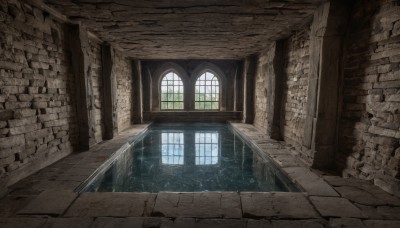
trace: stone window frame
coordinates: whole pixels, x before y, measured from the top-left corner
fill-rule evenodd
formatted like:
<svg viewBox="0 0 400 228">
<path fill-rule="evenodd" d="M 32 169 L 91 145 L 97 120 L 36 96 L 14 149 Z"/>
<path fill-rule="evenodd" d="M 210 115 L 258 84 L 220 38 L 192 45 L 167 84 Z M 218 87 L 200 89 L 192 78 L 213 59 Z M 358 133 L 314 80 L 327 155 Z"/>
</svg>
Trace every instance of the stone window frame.
<svg viewBox="0 0 400 228">
<path fill-rule="evenodd" d="M 204 63 L 198 65 L 192 73 L 190 78 L 191 80 L 190 90 L 192 91 L 191 96 L 191 111 L 202 112 L 214 112 L 225 111 L 226 109 L 226 82 L 227 80 L 225 75 L 221 69 L 217 66 L 213 64 L 208 62 L 204 62 Z M 214 74 L 214 76 L 218 78 L 219 82 L 219 109 L 204 110 L 198 109 L 196 110 L 194 106 L 195 106 L 195 85 L 199 77 L 205 73 L 205 72 L 209 72 L 213 74 Z"/>
<path fill-rule="evenodd" d="M 184 100 L 185 102 L 184 90 L 185 86 L 182 79 L 179 75 L 179 74 L 172 70 L 171 71 L 167 71 L 162 77 L 161 75 L 160 86 L 160 110 L 165 111 L 180 110 L 184 110 Z M 179 87 L 182 86 L 182 100 L 174 101 L 166 101 L 162 99 L 162 93 L 163 95 L 162 88 L 164 86 L 168 87 L 172 86 L 173 89 L 175 89 L 175 87 Z M 173 85 L 162 85 L 162 84 L 167 75 L 171 73 L 179 78 L 179 80 L 174 80 L 176 79 L 170 80 L 167 81 L 172 81 L 174 82 L 179 81 L 182 85 Z M 173 103 L 177 102 L 182 103 L 182 108 L 175 108 L 169 109 L 171 108 L 164 108 L 163 110 L 161 103 L 163 102 L 167 102 L 167 103 L 171 102 Z M 181 94 L 181 93 L 175 93 L 175 90 L 173 93 L 168 93 L 170 92 L 165 93 L 168 95 L 171 94 Z"/>
<path fill-rule="evenodd" d="M 184 111 L 188 109 L 188 88 L 189 78 L 184 69 L 177 64 L 172 62 L 168 62 L 164 64 L 159 68 L 158 68 L 154 75 L 157 77 L 153 80 L 152 99 L 153 107 L 151 108 L 155 111 L 169 112 L 174 111 L 178 112 L 180 111 Z M 161 83 L 164 76 L 170 72 L 172 72 L 178 75 L 181 79 L 183 83 L 183 92 L 184 98 L 183 100 L 184 104 L 184 108 L 182 109 L 173 109 L 161 110 Z"/>
<path fill-rule="evenodd" d="M 155 76 L 152 80 L 152 111 L 161 112 L 183 112 L 187 111 L 206 112 L 215 112 L 226 111 L 226 97 L 227 91 L 225 91 L 227 78 L 221 69 L 217 66 L 211 63 L 207 62 L 202 63 L 198 65 L 189 75 L 185 69 L 178 64 L 173 62 L 166 62 L 157 69 L 153 75 Z M 219 85 L 220 91 L 219 98 L 220 100 L 219 105 L 219 109 L 211 110 L 195 110 L 195 84 L 197 80 L 203 73 L 207 71 L 213 73 L 219 80 Z M 168 110 L 161 110 L 161 83 L 163 76 L 170 72 L 175 72 L 181 79 L 183 83 L 184 95 L 184 109 Z"/>
<path fill-rule="evenodd" d="M 220 110 L 221 98 L 221 80 L 219 76 L 215 73 L 211 71 L 206 69 L 201 72 L 196 79 L 194 84 L 195 84 L 193 92 L 194 92 L 194 96 L 196 97 L 196 90 L 197 83 L 202 76 L 205 75 L 206 77 L 207 73 L 208 73 L 212 74 L 217 80 L 218 85 L 209 85 L 212 87 L 218 87 L 218 101 L 209 101 L 210 102 L 214 103 L 218 103 L 218 108 L 212 109 L 214 108 L 206 109 L 196 109 L 196 102 L 202 102 L 203 103 L 208 102 L 206 101 L 196 101 L 196 98 L 194 100 L 194 106 L 196 111 L 218 111 Z M 203 80 L 206 81 L 213 81 L 211 80 Z M 213 94 L 212 91 L 211 94 Z M 204 86 L 206 86 L 205 84 Z M 206 92 L 205 94 L 207 94 Z"/>
</svg>

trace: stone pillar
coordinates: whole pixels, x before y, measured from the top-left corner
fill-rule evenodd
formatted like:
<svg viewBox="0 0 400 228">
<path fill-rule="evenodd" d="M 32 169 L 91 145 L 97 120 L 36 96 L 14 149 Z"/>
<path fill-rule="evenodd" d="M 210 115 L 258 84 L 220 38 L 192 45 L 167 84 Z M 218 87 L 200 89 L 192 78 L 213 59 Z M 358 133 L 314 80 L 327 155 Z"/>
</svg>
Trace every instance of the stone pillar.
<svg viewBox="0 0 400 228">
<path fill-rule="evenodd" d="M 66 33 L 68 37 L 69 45 L 71 52 L 72 71 L 75 77 L 76 89 L 76 99 L 75 97 L 77 112 L 77 118 L 79 129 L 78 150 L 87 150 L 96 143 L 95 136 L 94 104 L 93 92 L 92 91 L 91 68 L 89 62 L 89 55 L 90 49 L 87 36 L 87 32 L 81 25 L 73 24 L 66 25 Z"/>
<path fill-rule="evenodd" d="M 116 76 L 114 70 L 114 55 L 112 47 L 107 43 L 102 43 L 102 63 L 103 85 L 104 93 L 103 97 L 104 101 L 104 110 L 103 108 L 104 116 L 104 122 L 105 130 L 104 139 L 112 139 L 116 135 L 118 131 L 117 116 L 116 91 L 117 87 Z"/>
<path fill-rule="evenodd" d="M 243 97 L 244 103 L 243 118 L 242 122 L 245 123 L 253 123 L 254 117 L 254 84 L 255 86 L 254 80 L 256 71 L 257 57 L 256 55 L 252 55 L 248 57 L 247 56 L 244 62 L 243 72 L 244 80 L 244 86 Z"/>
<path fill-rule="evenodd" d="M 243 88 L 243 70 L 241 65 L 239 65 L 236 71 L 235 76 L 235 81 L 234 79 L 235 87 L 235 96 L 234 111 L 243 111 L 243 93 L 244 95 Z"/>
<path fill-rule="evenodd" d="M 151 94 L 152 88 L 151 90 L 152 86 L 151 74 L 148 68 L 143 66 L 141 67 L 142 69 L 142 97 L 143 107 L 143 111 L 151 111 L 152 103 L 152 92 Z"/>
<path fill-rule="evenodd" d="M 333 164 L 334 158 L 334 153 L 337 143 L 336 137 L 337 133 L 336 129 L 338 120 L 338 107 L 342 68 L 343 42 L 346 28 L 347 14 L 347 9 L 345 1 L 331 1 L 323 4 L 319 7 L 314 15 L 314 19 L 311 27 L 310 42 L 310 75 L 308 89 L 308 97 L 306 109 L 306 119 L 304 133 L 303 145 L 311 151 L 312 166 L 316 168 L 326 168 Z"/>
<path fill-rule="evenodd" d="M 267 134 L 273 139 L 280 140 L 282 139 L 281 132 L 281 114 L 282 106 L 283 86 L 284 78 L 285 80 L 284 69 L 285 65 L 284 60 L 284 40 L 277 40 L 271 47 L 268 56 L 268 62 L 270 63 L 268 66 L 266 85 L 267 91 Z"/>
<path fill-rule="evenodd" d="M 134 124 L 139 124 L 143 122 L 143 112 L 142 91 L 142 82 L 141 65 L 140 60 L 133 60 L 132 65 L 133 74 L 132 77 L 132 86 L 133 90 L 132 99 L 133 104 L 132 105 L 132 120 Z"/>
</svg>

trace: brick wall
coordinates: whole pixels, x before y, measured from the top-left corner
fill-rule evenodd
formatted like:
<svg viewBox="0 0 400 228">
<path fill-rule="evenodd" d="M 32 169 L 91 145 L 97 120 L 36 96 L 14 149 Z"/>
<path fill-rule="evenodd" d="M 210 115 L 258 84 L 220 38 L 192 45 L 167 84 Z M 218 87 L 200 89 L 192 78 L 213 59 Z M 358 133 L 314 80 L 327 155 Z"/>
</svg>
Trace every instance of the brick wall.
<svg viewBox="0 0 400 228">
<path fill-rule="evenodd" d="M 355 5 L 348 31 L 348 36 L 345 50 L 344 71 L 344 90 L 342 110 L 339 133 L 339 152 L 336 159 L 338 168 L 346 175 L 350 175 L 361 179 L 374 180 L 377 185 L 389 191 L 400 194 L 400 150 L 399 146 L 400 132 L 400 31 L 399 2 L 393 1 L 371 1 L 367 4 L 363 1 L 357 1 Z"/>
<path fill-rule="evenodd" d="M 302 144 L 302 138 L 305 120 L 305 108 L 307 101 L 307 95 L 309 72 L 309 61 L 310 27 L 306 25 L 306 27 L 294 33 L 286 42 L 286 51 L 287 55 L 285 71 L 286 81 L 284 82 L 282 120 L 283 127 L 282 132 L 283 137 L 287 142 L 297 146 Z"/>
<path fill-rule="evenodd" d="M 124 56 L 121 52 L 115 51 L 115 66 L 117 81 L 117 104 L 118 126 L 118 131 L 120 132 L 130 126 L 132 122 L 132 117 L 131 113 L 132 105 L 132 68 L 131 61 Z"/>
<path fill-rule="evenodd" d="M 33 170 L 43 167 L 72 152 L 77 136 L 74 101 L 75 88 L 73 78 L 69 71 L 70 62 L 64 44 L 64 36 L 61 24 L 54 20 L 51 16 L 45 15 L 42 11 L 18 1 L 1 1 L 0 8 L 0 138 L 0 182 L 11 183 L 29 174 Z"/>
<path fill-rule="evenodd" d="M 95 134 L 95 138 L 96 142 L 101 142 L 103 138 L 104 132 L 105 131 L 104 126 L 103 117 L 104 119 L 103 104 L 103 89 L 102 68 L 101 43 L 97 40 L 93 39 L 89 39 L 90 51 L 89 55 L 90 59 L 91 72 L 92 82 L 92 89 L 94 101 Z"/>
<path fill-rule="evenodd" d="M 271 58 L 268 58 L 270 53 L 267 50 L 258 56 L 258 60 L 255 79 L 255 101 L 254 107 L 255 105 L 255 110 L 254 125 L 261 130 L 265 130 L 267 127 L 267 86 L 268 68 L 271 64 Z"/>
</svg>

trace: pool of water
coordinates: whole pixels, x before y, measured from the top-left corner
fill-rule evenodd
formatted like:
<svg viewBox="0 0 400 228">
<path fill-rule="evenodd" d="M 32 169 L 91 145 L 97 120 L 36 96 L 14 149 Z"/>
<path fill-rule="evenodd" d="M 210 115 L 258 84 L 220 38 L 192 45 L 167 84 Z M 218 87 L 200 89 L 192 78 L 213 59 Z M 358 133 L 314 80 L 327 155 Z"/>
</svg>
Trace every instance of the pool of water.
<svg viewBox="0 0 400 228">
<path fill-rule="evenodd" d="M 253 151 L 249 145 L 227 124 L 211 123 L 173 123 L 169 124 L 153 124 L 144 135 L 134 142 L 131 147 L 115 156 L 108 166 L 102 169 L 90 180 L 86 184 L 82 191 L 97 192 L 159 192 L 163 191 L 182 192 L 225 191 L 277 192 L 299 191 L 293 183 L 276 167 L 274 163 L 257 151 Z"/>
</svg>

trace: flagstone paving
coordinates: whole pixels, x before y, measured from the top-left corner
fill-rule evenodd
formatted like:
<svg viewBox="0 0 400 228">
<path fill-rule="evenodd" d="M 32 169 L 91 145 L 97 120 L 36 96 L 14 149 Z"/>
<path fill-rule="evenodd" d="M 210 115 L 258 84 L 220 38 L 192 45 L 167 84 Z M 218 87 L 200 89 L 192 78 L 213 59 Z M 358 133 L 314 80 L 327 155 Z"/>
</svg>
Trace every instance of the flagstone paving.
<svg viewBox="0 0 400 228">
<path fill-rule="evenodd" d="M 316 227 L 391 227 L 396 228 L 400 227 L 400 199 L 387 193 L 366 181 L 351 179 L 345 179 L 310 169 L 297 158 L 297 153 L 284 143 L 269 139 L 252 125 L 237 123 L 232 123 L 233 128 L 249 141 L 251 146 L 260 150 L 263 156 L 271 158 L 304 192 L 277 193 L 226 192 L 173 193 L 169 192 L 151 193 L 91 192 L 79 193 L 74 190 L 119 149 L 126 146 L 149 125 L 135 125 L 114 139 L 97 145 L 89 151 L 73 154 L 11 186 L 7 196 L 0 200 L 0 228 L 16 227 L 77 228 L 102 227 L 193 227 L 206 228 L 214 227 L 245 228 L 268 227 L 276 228 L 283 227 Z"/>
</svg>

